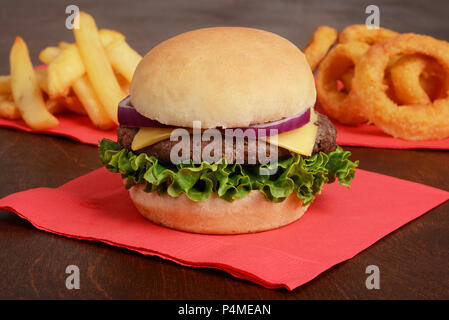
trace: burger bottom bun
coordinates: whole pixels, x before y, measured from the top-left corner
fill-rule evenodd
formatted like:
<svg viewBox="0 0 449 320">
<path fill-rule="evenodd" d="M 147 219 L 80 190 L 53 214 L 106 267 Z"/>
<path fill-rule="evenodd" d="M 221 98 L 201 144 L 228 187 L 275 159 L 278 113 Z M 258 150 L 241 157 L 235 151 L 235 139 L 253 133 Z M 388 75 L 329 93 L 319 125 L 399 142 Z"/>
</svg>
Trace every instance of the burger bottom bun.
<svg viewBox="0 0 449 320">
<path fill-rule="evenodd" d="M 278 228 L 296 221 L 304 214 L 308 206 L 302 206 L 302 201 L 294 194 L 290 195 L 287 199 L 279 203 L 273 203 L 265 200 L 263 194 L 258 191 L 253 191 L 243 198 L 230 202 L 225 201 L 214 194 L 207 200 L 199 202 L 192 201 L 183 193 L 177 199 L 166 194 L 161 196 L 156 192 L 148 193 L 144 191 L 144 185 L 140 184 L 132 187 L 129 191 L 131 198 L 139 212 L 147 219 L 157 224 L 174 229 L 195 233 L 212 234 L 237 234 L 258 232 Z"/>
</svg>

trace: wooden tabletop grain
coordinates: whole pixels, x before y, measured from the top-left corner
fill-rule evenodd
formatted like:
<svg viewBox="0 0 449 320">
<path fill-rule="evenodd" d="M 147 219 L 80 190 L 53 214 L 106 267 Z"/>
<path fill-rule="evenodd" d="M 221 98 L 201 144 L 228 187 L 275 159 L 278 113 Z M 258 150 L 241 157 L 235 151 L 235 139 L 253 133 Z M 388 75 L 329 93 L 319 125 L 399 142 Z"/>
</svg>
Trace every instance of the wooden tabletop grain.
<svg viewBox="0 0 449 320">
<path fill-rule="evenodd" d="M 75 240 L 37 230 L 28 222 L 9 212 L 0 212 L 0 298 L 7 299 L 352 299 L 449 299 L 449 223 L 448 219 L 449 203 L 445 203 L 387 236 L 353 258 L 326 271 L 315 279 L 291 292 L 284 289 L 270 290 L 244 280 L 237 279 L 224 272 L 211 269 L 183 267 L 174 263 L 101 243 Z M 126 35 L 128 42 L 142 54 L 161 41 L 184 31 L 209 26 L 244 26 L 264 29 L 280 34 L 303 48 L 316 27 L 325 24 L 341 29 L 346 25 L 365 22 L 365 7 L 370 3 L 363 1 L 240 1 L 236 0 L 206 1 L 110 1 L 76 1 L 79 8 L 93 15 L 100 27 L 120 30 Z M 16 192 L 36 187 L 55 187 L 101 166 L 95 147 L 84 145 L 64 138 L 0 129 L 0 197 Z M 9 74 L 8 54 L 15 36 L 20 34 L 28 44 L 34 63 L 38 64 L 37 53 L 47 45 L 54 45 L 61 41 L 73 41 L 73 33 L 65 28 L 65 2 L 56 0 L 34 1 L 0 1 L 0 74 Z M 449 190 L 449 152 L 424 150 L 394 150 L 347 147 L 360 162 L 360 168 Z M 449 41 L 448 18 L 449 8 L 447 1 L 395 1 L 375 1 L 381 11 L 381 25 L 401 32 L 412 32 L 428 34 Z M 380 290 L 367 290 L 365 284 L 367 265 L 379 265 L 381 284 Z M 67 265 L 78 265 L 81 276 L 79 290 L 66 290 Z"/>
</svg>

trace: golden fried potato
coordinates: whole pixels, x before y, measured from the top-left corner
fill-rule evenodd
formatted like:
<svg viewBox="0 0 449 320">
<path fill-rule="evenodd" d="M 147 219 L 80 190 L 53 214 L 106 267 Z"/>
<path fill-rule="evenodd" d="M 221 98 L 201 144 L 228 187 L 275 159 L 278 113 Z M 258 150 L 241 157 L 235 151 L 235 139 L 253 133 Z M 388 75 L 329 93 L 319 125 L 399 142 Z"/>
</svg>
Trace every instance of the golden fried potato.
<svg viewBox="0 0 449 320">
<path fill-rule="evenodd" d="M 21 118 L 21 114 L 19 109 L 12 99 L 12 96 L 8 96 L 2 95 L 0 97 L 0 118 L 3 118 L 12 120 L 16 120 Z"/>
<path fill-rule="evenodd" d="M 67 96 L 71 86 L 75 81 L 83 75 L 86 71 L 77 47 L 76 45 L 69 45 L 65 48 L 64 48 L 56 58 L 48 64 L 48 71 L 47 76 L 48 80 L 48 93 L 50 97 L 54 97 Z"/>
<path fill-rule="evenodd" d="M 0 95 L 7 95 L 11 93 L 11 80 L 9 75 L 0 75 Z"/>
<path fill-rule="evenodd" d="M 121 33 L 117 31 L 108 29 L 100 29 L 99 32 L 100 39 L 104 47 L 105 47 L 110 43 L 115 40 L 119 39 L 123 41 L 125 41 L 125 36 Z"/>
<path fill-rule="evenodd" d="M 35 72 L 36 78 L 40 88 L 44 92 L 48 95 L 49 94 L 48 83 L 48 69 L 46 68 L 42 68 L 35 70 Z"/>
<path fill-rule="evenodd" d="M 108 115 L 114 122 L 118 124 L 117 114 L 118 104 L 126 95 L 122 90 L 114 74 L 114 72 L 101 41 L 94 19 L 86 13 L 80 12 L 79 16 L 80 28 L 73 29 L 77 45 L 85 67 L 90 82 L 100 102 L 105 108 Z"/>
<path fill-rule="evenodd" d="M 60 98 L 55 98 L 57 99 L 49 99 L 45 101 L 45 104 L 47 109 L 51 114 L 56 115 L 64 112 L 67 110 Z"/>
<path fill-rule="evenodd" d="M 25 122 L 33 129 L 41 130 L 51 128 L 58 125 L 59 121 L 47 110 L 43 98 L 29 55 L 28 49 L 22 38 L 17 37 L 12 47 L 10 54 L 10 64 L 11 84 L 12 94 Z"/>
<path fill-rule="evenodd" d="M 52 61 L 59 55 L 61 51 L 58 47 L 50 46 L 42 50 L 39 55 L 39 60 L 45 64 L 49 64 Z"/>
<path fill-rule="evenodd" d="M 96 127 L 105 130 L 113 128 L 115 124 L 111 119 L 106 111 L 106 110 L 98 98 L 86 74 L 82 76 L 82 77 L 75 81 L 72 88 L 78 98 L 81 102 L 84 108 L 92 122 Z"/>
<path fill-rule="evenodd" d="M 65 97 L 59 98 L 63 104 L 66 108 L 67 109 L 72 112 L 79 115 L 87 115 L 87 113 L 83 105 L 77 96 L 73 95 L 70 95 Z"/>
<path fill-rule="evenodd" d="M 106 46 L 106 51 L 110 62 L 114 70 L 120 74 L 130 83 L 132 79 L 135 70 L 142 57 L 124 41 L 120 39 L 115 39 Z"/>
</svg>

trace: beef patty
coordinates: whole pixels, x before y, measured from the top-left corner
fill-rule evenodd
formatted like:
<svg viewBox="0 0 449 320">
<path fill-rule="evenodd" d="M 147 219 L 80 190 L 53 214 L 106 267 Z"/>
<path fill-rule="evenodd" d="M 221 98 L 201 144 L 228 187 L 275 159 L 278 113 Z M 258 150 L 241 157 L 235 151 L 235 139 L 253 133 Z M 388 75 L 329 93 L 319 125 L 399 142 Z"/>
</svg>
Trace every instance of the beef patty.
<svg viewBox="0 0 449 320">
<path fill-rule="evenodd" d="M 334 126 L 326 116 L 316 112 L 318 116 L 318 120 L 314 123 L 318 126 L 318 130 L 313 150 L 313 154 L 320 152 L 328 153 L 336 149 L 336 136 L 337 132 Z M 171 150 L 178 142 L 167 139 L 156 143 L 152 145 L 136 151 L 138 153 L 144 153 L 154 156 L 163 162 L 170 163 L 170 154 Z M 228 163 L 234 163 L 236 159 L 236 155 L 244 153 L 244 163 L 255 163 L 257 160 L 252 158 L 252 153 L 248 153 L 248 139 L 245 139 L 243 144 L 234 143 L 234 150 L 226 155 L 224 141 L 223 139 L 222 152 L 222 157 L 225 157 Z M 118 142 L 122 147 L 131 150 L 131 144 L 139 128 L 119 126 L 117 130 Z M 278 150 L 278 159 L 284 159 L 294 155 L 289 150 L 279 147 Z M 201 150 L 203 151 L 206 146 L 213 141 L 201 141 Z M 266 143 L 266 157 L 269 158 L 270 152 L 269 143 Z M 191 143 L 190 150 L 190 159 L 193 159 L 193 151 L 192 144 L 193 139 L 190 139 Z"/>
</svg>

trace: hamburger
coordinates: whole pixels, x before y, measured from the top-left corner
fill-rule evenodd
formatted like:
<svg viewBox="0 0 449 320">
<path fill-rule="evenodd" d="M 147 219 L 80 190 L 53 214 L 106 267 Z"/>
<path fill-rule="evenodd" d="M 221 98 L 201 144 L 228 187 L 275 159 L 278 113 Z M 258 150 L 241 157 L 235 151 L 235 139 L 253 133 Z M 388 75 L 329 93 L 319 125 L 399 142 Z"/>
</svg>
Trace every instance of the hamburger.
<svg viewBox="0 0 449 320">
<path fill-rule="evenodd" d="M 118 117 L 117 142 L 105 139 L 99 142 L 99 156 L 107 169 L 121 175 L 131 199 L 140 213 L 154 223 L 182 231 L 211 234 L 233 234 L 257 232 L 281 227 L 299 219 L 321 191 L 324 184 L 336 182 L 348 187 L 358 163 L 349 160 L 350 153 L 341 149 L 336 143 L 336 130 L 327 117 L 314 110 L 316 95 L 314 77 L 303 53 L 288 40 L 269 32 L 250 28 L 218 27 L 195 30 L 178 35 L 159 44 L 148 52 L 136 68 L 130 87 L 130 95 L 118 105 Z M 218 135 L 204 136 L 211 131 Z"/>
</svg>

